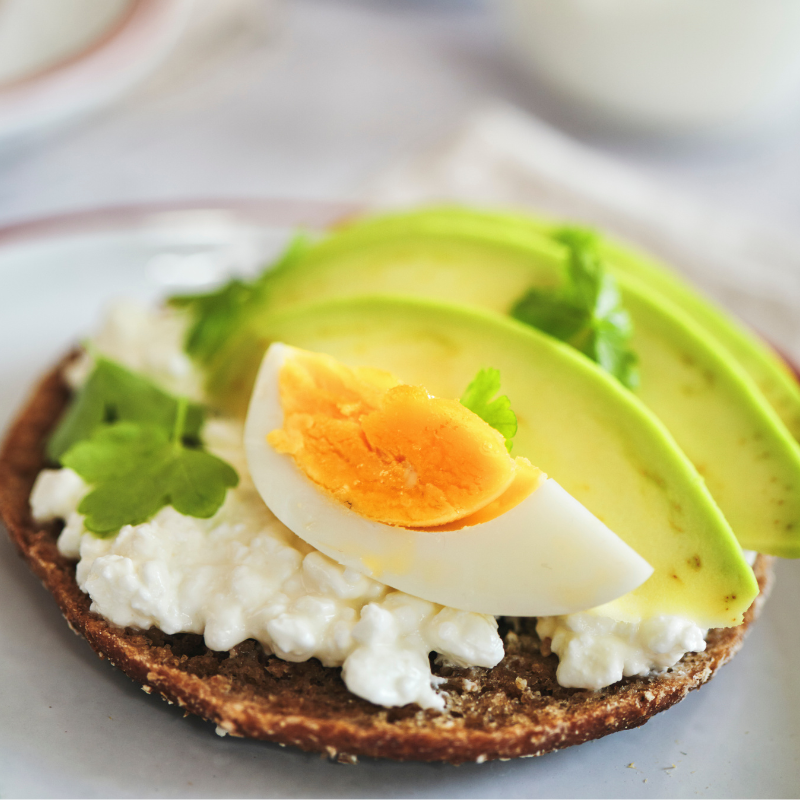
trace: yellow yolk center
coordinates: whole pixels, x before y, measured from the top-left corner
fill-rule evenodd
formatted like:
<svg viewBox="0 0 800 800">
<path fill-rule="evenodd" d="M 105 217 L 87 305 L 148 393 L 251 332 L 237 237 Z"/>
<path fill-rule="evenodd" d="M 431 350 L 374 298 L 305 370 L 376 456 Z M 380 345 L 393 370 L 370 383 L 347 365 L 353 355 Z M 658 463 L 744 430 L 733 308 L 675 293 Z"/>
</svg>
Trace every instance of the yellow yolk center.
<svg viewBox="0 0 800 800">
<path fill-rule="evenodd" d="M 456 400 L 430 397 L 423 387 L 404 385 L 389 373 L 365 368 L 351 369 L 327 356 L 302 352 L 284 362 L 279 375 L 279 393 L 284 416 L 283 428 L 272 431 L 266 438 L 275 451 L 292 455 L 299 468 L 326 492 L 362 516 L 388 524 L 406 527 L 431 527 L 464 520 L 498 500 L 501 513 L 535 488 L 541 474 L 524 459 L 513 460 L 507 453 L 503 436 Z M 522 462 L 521 479 L 517 479 L 518 462 Z M 514 501 L 501 502 L 506 493 Z"/>
<path fill-rule="evenodd" d="M 516 471 L 511 484 L 501 495 L 480 509 L 466 516 L 445 524 L 432 526 L 436 531 L 453 531 L 487 522 L 505 513 L 520 503 L 543 483 L 547 478 L 546 474 L 527 459 L 518 456 L 515 460 Z"/>
</svg>

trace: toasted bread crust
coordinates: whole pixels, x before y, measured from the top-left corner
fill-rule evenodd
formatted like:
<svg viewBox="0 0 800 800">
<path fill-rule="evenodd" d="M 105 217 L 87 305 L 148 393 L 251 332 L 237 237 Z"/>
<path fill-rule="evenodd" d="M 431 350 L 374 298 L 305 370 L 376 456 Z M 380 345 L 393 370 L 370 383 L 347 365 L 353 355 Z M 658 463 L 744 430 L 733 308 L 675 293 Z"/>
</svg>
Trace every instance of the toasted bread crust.
<svg viewBox="0 0 800 800">
<path fill-rule="evenodd" d="M 52 594 L 71 627 L 84 636 L 100 658 L 106 658 L 149 691 L 212 722 L 231 734 L 284 743 L 348 760 L 357 754 L 403 760 L 463 762 L 538 755 L 642 725 L 653 715 L 670 707 L 705 682 L 738 651 L 770 588 L 772 557 L 759 556 L 754 568 L 762 591 L 740 627 L 710 631 L 706 652 L 686 655 L 675 667 L 659 675 L 626 679 L 598 692 L 563 688 L 555 681 L 556 655 L 543 655 L 531 621 L 500 621 L 507 654 L 494 669 L 433 667 L 436 674 L 447 679 L 448 707 L 444 713 L 420 710 L 415 704 L 397 709 L 382 708 L 352 695 L 344 686 L 338 669 L 324 668 L 315 660 L 292 664 L 268 655 L 251 639 L 225 654 L 207 649 L 201 637 L 193 634 L 166 635 L 154 628 L 146 632 L 115 627 L 89 610 L 90 600 L 76 585 L 74 563 L 60 555 L 56 546 L 58 525 L 38 525 L 31 517 L 28 500 L 35 477 L 46 464 L 43 444 L 70 397 L 59 366 L 44 378 L 9 431 L 0 453 L 0 515 L 22 556 Z"/>
</svg>

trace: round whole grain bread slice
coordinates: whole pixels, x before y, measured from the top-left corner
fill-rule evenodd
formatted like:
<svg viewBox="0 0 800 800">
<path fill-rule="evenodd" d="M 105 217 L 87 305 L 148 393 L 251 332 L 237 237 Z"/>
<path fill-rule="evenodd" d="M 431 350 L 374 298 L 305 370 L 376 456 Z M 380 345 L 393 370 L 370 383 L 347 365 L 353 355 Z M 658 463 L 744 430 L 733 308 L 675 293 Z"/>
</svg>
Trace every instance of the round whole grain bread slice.
<svg viewBox="0 0 800 800">
<path fill-rule="evenodd" d="M 461 762 L 539 755 L 641 725 L 703 684 L 738 651 L 770 588 L 772 558 L 759 555 L 754 568 L 762 591 L 740 627 L 711 630 L 706 652 L 686 655 L 674 668 L 643 678 L 627 678 L 599 692 L 560 687 L 555 678 L 557 659 L 536 636 L 533 620 L 500 620 L 506 655 L 494 669 L 458 669 L 432 663 L 433 673 L 444 679 L 448 702 L 445 712 L 425 711 L 414 705 L 389 710 L 356 697 L 345 688 L 339 669 L 325 668 L 316 660 L 292 664 L 265 653 L 259 644 L 249 639 L 229 652 L 212 652 L 197 634 L 167 635 L 158 630 L 119 629 L 89 610 L 90 601 L 75 582 L 75 563 L 61 556 L 56 547 L 58 525 L 39 526 L 31 517 L 28 500 L 35 477 L 46 464 L 43 445 L 70 397 L 59 366 L 44 378 L 11 428 L 0 452 L 0 515 L 23 558 L 55 598 L 69 625 L 85 637 L 94 650 L 151 692 L 214 723 L 230 734 L 295 745 L 305 750 L 322 752 L 346 762 L 360 755 L 406 760 Z"/>
</svg>

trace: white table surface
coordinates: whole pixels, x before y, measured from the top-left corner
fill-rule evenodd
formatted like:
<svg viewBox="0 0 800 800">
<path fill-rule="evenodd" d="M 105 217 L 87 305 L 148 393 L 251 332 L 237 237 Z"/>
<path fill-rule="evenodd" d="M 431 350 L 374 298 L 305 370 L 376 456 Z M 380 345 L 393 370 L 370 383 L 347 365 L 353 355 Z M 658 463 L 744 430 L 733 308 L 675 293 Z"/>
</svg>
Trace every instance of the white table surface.
<svg viewBox="0 0 800 800">
<path fill-rule="evenodd" d="M 506 100 L 565 126 L 569 133 L 711 204 L 776 221 L 790 228 L 800 223 L 800 122 L 752 141 L 704 143 L 664 143 L 593 134 L 569 122 L 570 115 L 541 96 L 507 64 L 491 10 L 482 0 L 225 0 L 240 9 L 240 16 L 194 36 L 146 83 L 99 114 L 67 130 L 30 139 L 0 152 L 0 224 L 71 209 L 157 200 L 243 196 L 339 198 L 359 196 L 363 183 L 394 161 L 446 138 L 469 112 L 489 98 Z"/>
</svg>

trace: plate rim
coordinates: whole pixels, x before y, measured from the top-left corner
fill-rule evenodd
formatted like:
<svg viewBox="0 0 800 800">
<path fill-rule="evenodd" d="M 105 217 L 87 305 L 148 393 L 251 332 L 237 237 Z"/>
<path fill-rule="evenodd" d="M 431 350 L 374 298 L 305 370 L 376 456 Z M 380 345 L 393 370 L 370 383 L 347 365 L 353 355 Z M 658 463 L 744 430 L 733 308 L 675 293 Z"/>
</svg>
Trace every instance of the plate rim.
<svg viewBox="0 0 800 800">
<path fill-rule="evenodd" d="M 118 19 L 112 21 L 111 25 L 97 37 L 86 44 L 77 51 L 62 57 L 50 65 L 39 68 L 27 74 L 0 83 L 0 95 L 6 92 L 14 91 L 49 78 L 52 74 L 71 67 L 78 62 L 87 58 L 99 49 L 107 47 L 128 25 L 133 17 L 140 13 L 142 5 L 152 2 L 152 0 L 128 0 L 127 7 L 123 9 Z"/>
<path fill-rule="evenodd" d="M 13 142 L 26 133 L 39 130 L 44 131 L 82 117 L 122 95 L 149 75 L 171 53 L 186 29 L 193 6 L 193 0 L 132 0 L 131 6 L 111 29 L 77 53 L 42 70 L 0 86 L 0 143 Z"/>
<path fill-rule="evenodd" d="M 122 231 L 151 226 L 159 217 L 167 218 L 178 214 L 197 215 L 212 213 L 227 213 L 243 224 L 331 226 L 365 210 L 365 205 L 351 201 L 275 197 L 271 198 L 239 198 L 184 200 L 173 200 L 91 207 L 28 218 L 0 225 L 0 248 L 64 236 L 100 233 L 116 230 Z"/>
</svg>

